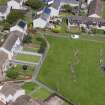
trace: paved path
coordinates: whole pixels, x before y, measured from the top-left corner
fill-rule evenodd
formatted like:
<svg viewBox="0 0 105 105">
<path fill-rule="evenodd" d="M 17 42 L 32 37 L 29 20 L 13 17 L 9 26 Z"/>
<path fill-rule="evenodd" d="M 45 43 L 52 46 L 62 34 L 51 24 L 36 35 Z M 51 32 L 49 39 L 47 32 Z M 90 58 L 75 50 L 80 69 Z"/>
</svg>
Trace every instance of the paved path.
<svg viewBox="0 0 105 105">
<path fill-rule="evenodd" d="M 47 44 L 47 48 L 46 48 L 45 52 L 41 58 L 38 64 L 35 68 L 32 78 L 33 81 L 36 80 L 38 75 L 40 71 L 40 69 L 46 57 L 49 50 L 50 46 L 46 38 L 41 34 L 42 38 L 43 37 Z"/>
<path fill-rule="evenodd" d="M 38 56 L 42 57 L 42 54 L 40 54 L 36 52 L 24 51 L 16 51 L 15 53 L 28 55 Z"/>
<path fill-rule="evenodd" d="M 33 90 L 29 95 L 31 96 L 32 94 L 37 92 L 37 91 L 41 89 L 41 86 L 39 86 L 39 87 Z"/>
<path fill-rule="evenodd" d="M 30 62 L 18 60 L 11 60 L 8 62 L 13 63 L 23 65 L 38 65 L 38 63 Z"/>
</svg>

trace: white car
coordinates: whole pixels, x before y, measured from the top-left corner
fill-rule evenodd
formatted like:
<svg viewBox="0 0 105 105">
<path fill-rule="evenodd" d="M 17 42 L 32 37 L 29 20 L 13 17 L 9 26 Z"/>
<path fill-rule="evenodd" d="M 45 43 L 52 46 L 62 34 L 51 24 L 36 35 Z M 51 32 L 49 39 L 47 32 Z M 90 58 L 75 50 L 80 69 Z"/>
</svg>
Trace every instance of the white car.
<svg viewBox="0 0 105 105">
<path fill-rule="evenodd" d="M 79 39 L 79 35 L 73 34 L 75 35 L 71 35 L 71 38 L 75 39 Z"/>
</svg>

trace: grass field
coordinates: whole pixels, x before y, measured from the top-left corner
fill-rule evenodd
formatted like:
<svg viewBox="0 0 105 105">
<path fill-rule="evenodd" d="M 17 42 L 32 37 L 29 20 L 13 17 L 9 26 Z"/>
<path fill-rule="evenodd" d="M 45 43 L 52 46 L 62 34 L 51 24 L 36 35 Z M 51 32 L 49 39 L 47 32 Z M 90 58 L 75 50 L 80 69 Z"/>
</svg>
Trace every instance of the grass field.
<svg viewBox="0 0 105 105">
<path fill-rule="evenodd" d="M 101 43 L 101 41 L 97 41 L 79 40 L 73 40 L 60 38 L 48 37 L 48 40 L 50 44 L 50 49 L 47 57 L 41 69 L 38 79 L 49 86 L 51 88 L 57 91 L 64 96 L 78 105 L 105 105 L 105 74 L 100 68 L 100 58 L 104 59 L 103 60 L 102 64 L 104 64 L 105 62 L 105 43 Z M 100 53 L 101 51 L 101 55 Z"/>
</svg>

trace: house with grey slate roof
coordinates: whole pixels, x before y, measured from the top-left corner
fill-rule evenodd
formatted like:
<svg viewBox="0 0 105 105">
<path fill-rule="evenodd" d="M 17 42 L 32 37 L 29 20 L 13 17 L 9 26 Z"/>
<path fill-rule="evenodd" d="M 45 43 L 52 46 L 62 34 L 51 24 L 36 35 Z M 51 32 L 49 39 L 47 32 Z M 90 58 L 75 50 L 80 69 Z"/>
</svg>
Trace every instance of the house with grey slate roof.
<svg viewBox="0 0 105 105">
<path fill-rule="evenodd" d="M 51 17 L 56 16 L 58 16 L 61 8 L 63 5 L 68 5 L 75 6 L 79 6 L 79 2 L 81 1 L 77 0 L 55 0 L 50 8 L 51 10 Z"/>
<path fill-rule="evenodd" d="M 102 4 L 101 0 L 95 0 L 91 1 L 91 3 L 89 4 L 88 13 L 88 17 L 100 18 L 101 17 L 102 5 Z"/>
<path fill-rule="evenodd" d="M 23 95 L 25 95 L 25 90 L 23 89 L 18 85 L 14 83 L 6 83 L 2 85 L 0 91 L 0 101 L 7 105 L 8 103 L 12 103 L 13 102 L 19 97 Z"/>
<path fill-rule="evenodd" d="M 12 10 L 13 9 L 26 10 L 27 8 L 28 7 L 24 6 L 24 3 L 28 0 L 10 0 L 7 2 L 8 8 L 9 6 Z"/>
<path fill-rule="evenodd" d="M 10 8 L 6 5 L 2 5 L 4 6 L 0 6 L 0 21 L 4 20 L 5 19 L 6 19 L 10 12 Z"/>
<path fill-rule="evenodd" d="M 33 28 L 45 28 L 49 22 L 50 18 L 51 9 L 47 7 L 43 9 L 43 12 L 40 17 L 34 20 L 33 21 Z"/>
</svg>

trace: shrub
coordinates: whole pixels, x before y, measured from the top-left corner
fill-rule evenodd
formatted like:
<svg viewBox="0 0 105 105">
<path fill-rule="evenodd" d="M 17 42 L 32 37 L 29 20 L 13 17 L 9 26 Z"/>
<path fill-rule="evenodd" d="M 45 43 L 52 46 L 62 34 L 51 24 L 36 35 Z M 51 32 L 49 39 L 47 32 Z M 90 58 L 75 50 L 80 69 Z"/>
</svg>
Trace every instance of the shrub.
<svg viewBox="0 0 105 105">
<path fill-rule="evenodd" d="M 62 31 L 62 28 L 60 26 L 56 26 L 56 27 L 52 29 L 53 32 L 58 33 Z"/>
<path fill-rule="evenodd" d="M 28 35 L 24 37 L 23 42 L 24 43 L 28 43 L 26 44 L 31 43 L 32 43 L 32 37 Z"/>
<path fill-rule="evenodd" d="M 8 16 L 7 15 L 7 20 L 6 20 L 9 24 L 13 24 L 13 23 L 18 21 L 19 19 L 23 19 L 24 16 L 22 12 L 18 10 L 12 10 Z"/>
<path fill-rule="evenodd" d="M 32 9 L 36 9 L 37 10 L 44 7 L 44 3 L 40 0 L 28 0 L 26 3 L 26 5 L 31 7 Z"/>
<path fill-rule="evenodd" d="M 19 74 L 16 70 L 12 68 L 13 69 L 11 69 L 6 72 L 7 76 L 8 77 L 12 79 L 16 79 L 17 78 Z"/>
</svg>

